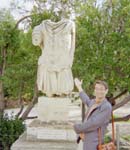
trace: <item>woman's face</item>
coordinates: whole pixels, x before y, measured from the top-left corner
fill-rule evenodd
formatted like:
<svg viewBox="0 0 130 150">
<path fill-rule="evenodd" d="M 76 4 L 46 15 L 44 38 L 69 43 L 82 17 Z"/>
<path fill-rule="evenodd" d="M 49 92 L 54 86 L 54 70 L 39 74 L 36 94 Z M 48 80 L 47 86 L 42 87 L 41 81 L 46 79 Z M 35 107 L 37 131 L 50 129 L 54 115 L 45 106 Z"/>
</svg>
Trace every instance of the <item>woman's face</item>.
<svg viewBox="0 0 130 150">
<path fill-rule="evenodd" d="M 96 84 L 95 86 L 94 93 L 97 99 L 100 99 L 105 98 L 106 94 L 108 93 L 108 89 L 105 88 L 104 85 L 100 84 Z"/>
</svg>

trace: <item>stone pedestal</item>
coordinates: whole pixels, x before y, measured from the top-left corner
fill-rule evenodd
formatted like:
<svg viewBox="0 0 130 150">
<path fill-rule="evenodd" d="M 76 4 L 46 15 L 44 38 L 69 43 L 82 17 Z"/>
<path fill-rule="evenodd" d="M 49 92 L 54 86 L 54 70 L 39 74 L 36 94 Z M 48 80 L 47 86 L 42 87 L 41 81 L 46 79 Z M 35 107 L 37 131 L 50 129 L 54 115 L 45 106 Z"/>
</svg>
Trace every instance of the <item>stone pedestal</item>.
<svg viewBox="0 0 130 150">
<path fill-rule="evenodd" d="M 68 123 L 68 121 L 73 121 L 81 120 L 81 112 L 78 106 L 74 106 L 71 102 L 71 98 L 54 98 L 40 97 L 38 100 L 37 111 L 38 115 L 38 119 L 33 120 L 29 125 L 27 128 L 26 133 L 25 133 L 12 145 L 11 150 L 61 150 L 76 150 L 77 148 L 76 139 L 77 137 L 73 129 Z M 76 115 L 75 111 L 78 112 Z"/>
<path fill-rule="evenodd" d="M 49 141 L 51 140 L 45 141 L 39 141 L 41 140 L 33 141 L 28 141 L 26 138 L 26 137 L 27 136 L 25 132 L 24 134 L 22 134 L 18 140 L 12 145 L 11 150 L 75 150 L 77 149 L 77 145 L 75 142 L 61 141 L 63 140 L 59 141 L 61 140 L 57 141 Z"/>
<path fill-rule="evenodd" d="M 29 126 L 27 129 L 27 140 L 30 140 L 37 141 L 35 140 L 46 141 L 44 140 L 49 141 L 47 140 L 52 141 L 67 141 L 71 142 L 76 141 L 76 137 L 75 133 L 70 125 L 65 122 L 58 123 L 53 121 L 54 122 L 48 122 L 50 123 L 44 122 L 39 121 L 41 120 L 34 120 Z"/>
<path fill-rule="evenodd" d="M 59 122 L 63 121 L 67 121 L 68 120 L 70 107 L 72 105 L 71 102 L 70 98 L 53 98 L 43 97 L 39 97 L 38 102 L 37 111 L 38 115 L 38 119 L 41 121 L 46 122 L 54 121 L 52 120 Z"/>
</svg>

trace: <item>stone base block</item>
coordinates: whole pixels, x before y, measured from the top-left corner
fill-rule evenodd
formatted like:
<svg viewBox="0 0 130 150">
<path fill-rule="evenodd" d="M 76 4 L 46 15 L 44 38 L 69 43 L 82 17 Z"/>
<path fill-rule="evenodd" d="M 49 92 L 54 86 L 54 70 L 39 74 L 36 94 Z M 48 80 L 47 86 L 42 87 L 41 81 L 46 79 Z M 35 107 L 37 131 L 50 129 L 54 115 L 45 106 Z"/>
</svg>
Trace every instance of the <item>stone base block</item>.
<svg viewBox="0 0 130 150">
<path fill-rule="evenodd" d="M 47 122 L 55 120 L 56 121 L 60 121 L 58 120 L 63 121 L 68 120 L 69 110 L 69 105 L 71 105 L 71 99 L 69 98 L 52 97 L 52 98 L 41 96 L 43 97 L 39 97 L 38 100 L 38 104 L 37 108 L 38 118 L 40 121 L 45 121 Z"/>
<path fill-rule="evenodd" d="M 53 121 L 54 122 L 45 123 L 47 122 L 41 122 L 41 121 L 37 119 L 35 120 L 28 126 L 27 131 L 27 140 L 35 141 L 38 140 L 42 141 L 43 139 L 43 141 L 47 140 L 52 141 L 76 141 L 76 135 L 74 131 L 71 126 L 67 123 L 66 122 L 62 122 L 58 123 Z"/>
<path fill-rule="evenodd" d="M 30 141 L 26 140 L 26 133 L 22 134 L 24 135 L 21 135 L 19 139 L 12 145 L 11 150 L 76 150 L 77 148 L 77 144 L 73 141 L 74 142 L 62 141 L 58 140 L 60 141 Z"/>
</svg>

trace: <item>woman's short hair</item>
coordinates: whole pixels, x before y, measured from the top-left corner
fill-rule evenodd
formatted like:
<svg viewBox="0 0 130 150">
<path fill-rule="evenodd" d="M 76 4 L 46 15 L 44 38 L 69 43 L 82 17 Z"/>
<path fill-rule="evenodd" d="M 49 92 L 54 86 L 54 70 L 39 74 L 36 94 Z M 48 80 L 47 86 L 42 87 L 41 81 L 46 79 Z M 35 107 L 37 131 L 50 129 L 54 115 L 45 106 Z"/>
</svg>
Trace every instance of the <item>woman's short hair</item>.
<svg viewBox="0 0 130 150">
<path fill-rule="evenodd" d="M 100 80 L 96 80 L 98 81 L 95 81 L 94 86 L 94 88 L 96 84 L 100 84 L 104 86 L 106 90 L 107 88 L 108 90 L 108 84 L 104 81 Z"/>
</svg>

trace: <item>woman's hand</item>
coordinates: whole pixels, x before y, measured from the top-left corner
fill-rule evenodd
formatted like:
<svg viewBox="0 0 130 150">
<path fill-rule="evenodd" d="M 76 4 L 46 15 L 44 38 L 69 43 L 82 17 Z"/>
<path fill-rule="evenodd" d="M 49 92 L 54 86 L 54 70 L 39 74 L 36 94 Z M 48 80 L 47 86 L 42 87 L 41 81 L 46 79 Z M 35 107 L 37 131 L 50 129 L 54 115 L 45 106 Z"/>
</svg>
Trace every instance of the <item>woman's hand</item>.
<svg viewBox="0 0 130 150">
<path fill-rule="evenodd" d="M 80 91 L 84 90 L 82 88 L 82 79 L 81 81 L 77 78 L 75 78 L 74 81 L 76 86 L 79 91 Z"/>
<path fill-rule="evenodd" d="M 84 133 L 80 133 L 79 135 L 82 140 L 84 140 L 85 136 Z"/>
</svg>

